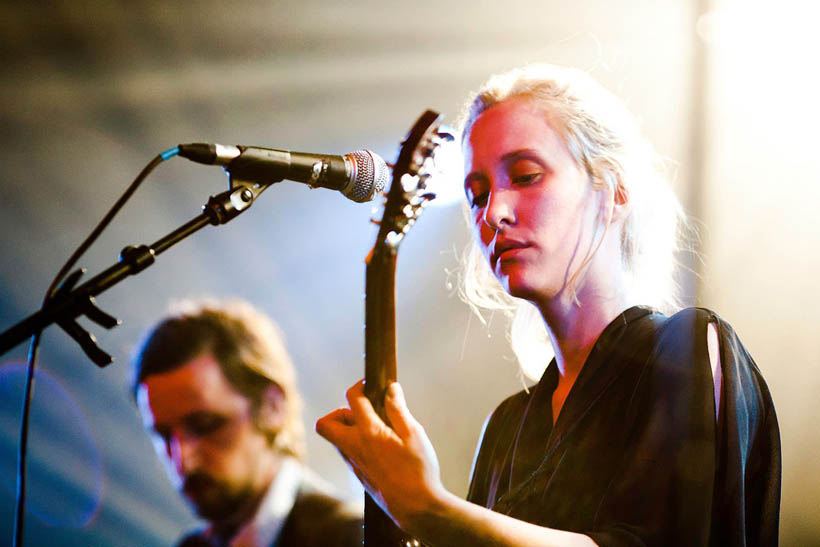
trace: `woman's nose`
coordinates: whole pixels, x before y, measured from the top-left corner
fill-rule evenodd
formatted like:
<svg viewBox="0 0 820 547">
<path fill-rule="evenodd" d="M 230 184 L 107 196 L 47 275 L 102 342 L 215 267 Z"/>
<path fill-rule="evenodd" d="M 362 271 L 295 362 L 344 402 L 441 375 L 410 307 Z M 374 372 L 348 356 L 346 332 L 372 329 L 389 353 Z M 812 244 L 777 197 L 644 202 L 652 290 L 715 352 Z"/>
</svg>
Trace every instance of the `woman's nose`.
<svg viewBox="0 0 820 547">
<path fill-rule="evenodd" d="M 488 196 L 488 200 L 484 212 L 484 222 L 489 226 L 495 230 L 500 230 L 515 223 L 515 212 L 514 208 L 513 197 L 510 192 L 504 189 L 494 189 Z"/>
</svg>

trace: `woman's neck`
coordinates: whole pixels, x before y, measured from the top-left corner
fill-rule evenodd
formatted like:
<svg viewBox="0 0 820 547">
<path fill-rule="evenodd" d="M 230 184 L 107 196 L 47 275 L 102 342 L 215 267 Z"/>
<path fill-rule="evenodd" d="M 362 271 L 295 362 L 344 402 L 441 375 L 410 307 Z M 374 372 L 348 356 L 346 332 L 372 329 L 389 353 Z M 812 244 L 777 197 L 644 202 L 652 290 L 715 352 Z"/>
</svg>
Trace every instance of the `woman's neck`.
<svg viewBox="0 0 820 547">
<path fill-rule="evenodd" d="M 588 276 L 578 288 L 577 300 L 572 298 L 566 290 L 545 302 L 536 303 L 545 322 L 555 353 L 556 362 L 562 381 L 568 380 L 572 382 L 578 375 L 595 343 L 605 328 L 622 312 L 637 303 L 631 291 L 615 276 L 607 278 L 598 276 Z M 590 278 L 605 279 L 604 283 L 594 283 Z"/>
</svg>

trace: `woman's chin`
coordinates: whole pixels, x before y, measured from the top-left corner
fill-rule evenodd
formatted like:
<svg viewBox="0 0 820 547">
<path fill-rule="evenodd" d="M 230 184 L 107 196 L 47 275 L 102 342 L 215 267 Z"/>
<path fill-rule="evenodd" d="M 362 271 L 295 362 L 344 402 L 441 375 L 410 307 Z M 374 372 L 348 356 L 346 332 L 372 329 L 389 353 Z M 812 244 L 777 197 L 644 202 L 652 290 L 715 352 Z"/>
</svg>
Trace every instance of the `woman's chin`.
<svg viewBox="0 0 820 547">
<path fill-rule="evenodd" d="M 540 298 L 539 293 L 532 285 L 521 279 L 515 276 L 506 276 L 500 281 L 507 293 L 514 297 L 531 301 L 537 300 Z"/>
</svg>

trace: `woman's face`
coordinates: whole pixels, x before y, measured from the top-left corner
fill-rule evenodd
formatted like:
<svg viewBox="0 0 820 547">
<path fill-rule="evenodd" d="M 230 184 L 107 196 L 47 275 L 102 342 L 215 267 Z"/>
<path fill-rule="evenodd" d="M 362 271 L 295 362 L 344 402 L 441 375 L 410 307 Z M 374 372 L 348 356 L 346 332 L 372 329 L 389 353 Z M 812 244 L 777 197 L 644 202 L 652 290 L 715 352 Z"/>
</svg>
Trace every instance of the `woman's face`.
<svg viewBox="0 0 820 547">
<path fill-rule="evenodd" d="M 526 99 L 512 99 L 490 107 L 477 118 L 465 143 L 465 189 L 476 237 L 495 276 L 511 295 L 537 302 L 551 299 L 560 294 L 592 248 L 602 194 L 594 189 L 586 172 L 577 166 L 560 136 L 550 124 L 548 115 Z"/>
</svg>

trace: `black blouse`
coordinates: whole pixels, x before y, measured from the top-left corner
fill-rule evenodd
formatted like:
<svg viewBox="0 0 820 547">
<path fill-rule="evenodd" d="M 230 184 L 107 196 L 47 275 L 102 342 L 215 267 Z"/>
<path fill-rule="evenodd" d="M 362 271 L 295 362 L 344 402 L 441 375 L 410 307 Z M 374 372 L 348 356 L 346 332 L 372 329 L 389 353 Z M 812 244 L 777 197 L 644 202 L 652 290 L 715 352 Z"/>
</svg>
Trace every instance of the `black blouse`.
<svg viewBox="0 0 820 547">
<path fill-rule="evenodd" d="M 633 307 L 621 314 L 605 329 L 594 346 L 553 427 L 551 400 L 559 377 L 554 359 L 535 388 L 510 396 L 493 412 L 486 426 L 476 460 L 468 496 L 469 500 L 510 516 L 542 526 L 587 534 L 599 545 L 777 545 L 780 489 L 780 452 L 779 431 L 771 397 L 760 372 L 730 326 L 709 310 L 691 308 L 669 318 L 644 307 Z M 716 421 L 714 390 L 705 334 L 710 321 L 718 326 L 723 380 L 720 419 Z"/>
</svg>

